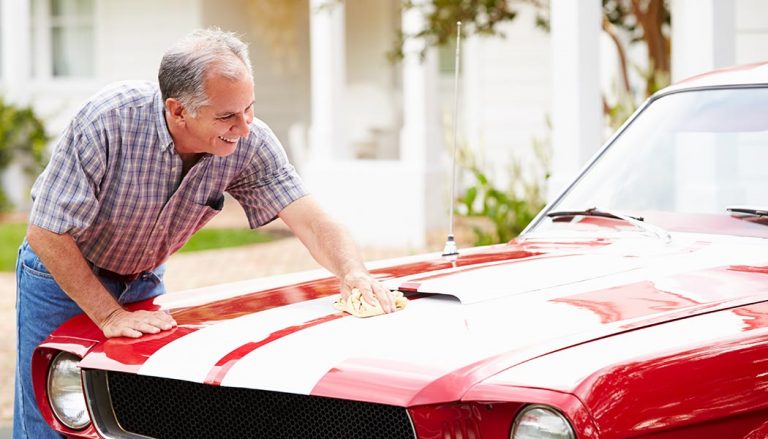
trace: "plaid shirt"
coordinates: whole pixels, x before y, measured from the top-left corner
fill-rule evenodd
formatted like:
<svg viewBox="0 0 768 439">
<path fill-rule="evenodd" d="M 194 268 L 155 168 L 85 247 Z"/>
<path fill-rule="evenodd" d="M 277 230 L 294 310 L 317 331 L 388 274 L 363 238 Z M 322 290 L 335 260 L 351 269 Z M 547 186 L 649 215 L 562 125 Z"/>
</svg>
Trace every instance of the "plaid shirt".
<svg viewBox="0 0 768 439">
<path fill-rule="evenodd" d="M 147 82 L 125 82 L 108 87 L 93 98 L 75 116 L 56 147 L 50 162 L 32 188 L 33 205 L 30 216 L 31 223 L 56 233 L 68 233 L 72 235 L 86 259 L 100 268 L 123 274 L 132 274 L 156 268 L 187 241 L 189 237 L 222 209 L 224 191 L 228 192 L 242 205 L 252 228 L 268 223 L 286 206 L 305 194 L 301 180 L 288 162 L 283 148 L 266 124 L 254 118 L 248 138 L 241 138 L 235 152 L 226 158 L 205 154 L 182 180 L 182 162 L 175 150 L 164 116 L 164 106 L 157 85 Z"/>
</svg>

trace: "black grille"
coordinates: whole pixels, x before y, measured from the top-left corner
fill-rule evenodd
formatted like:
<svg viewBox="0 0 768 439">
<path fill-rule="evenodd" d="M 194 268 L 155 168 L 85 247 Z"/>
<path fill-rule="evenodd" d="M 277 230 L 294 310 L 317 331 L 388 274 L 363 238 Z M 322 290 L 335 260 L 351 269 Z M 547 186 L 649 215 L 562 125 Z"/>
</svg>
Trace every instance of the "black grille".
<svg viewBox="0 0 768 439">
<path fill-rule="evenodd" d="M 295 394 L 207 385 L 183 381 L 113 372 L 108 372 L 108 386 L 116 418 L 125 431 L 157 438 L 363 438 L 413 438 L 414 434 L 405 408 L 393 406 Z"/>
</svg>

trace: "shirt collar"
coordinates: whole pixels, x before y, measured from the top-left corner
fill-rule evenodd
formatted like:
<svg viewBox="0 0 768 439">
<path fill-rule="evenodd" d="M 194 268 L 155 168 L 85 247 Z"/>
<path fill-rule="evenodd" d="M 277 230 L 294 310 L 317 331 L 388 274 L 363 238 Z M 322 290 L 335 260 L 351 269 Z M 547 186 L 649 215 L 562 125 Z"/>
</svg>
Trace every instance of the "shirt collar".
<svg viewBox="0 0 768 439">
<path fill-rule="evenodd" d="M 160 141 L 160 147 L 161 151 L 165 151 L 174 143 L 166 123 L 164 103 L 161 96 L 160 90 L 158 89 L 155 94 L 153 101 L 154 112 L 156 116 L 156 127 Z"/>
</svg>

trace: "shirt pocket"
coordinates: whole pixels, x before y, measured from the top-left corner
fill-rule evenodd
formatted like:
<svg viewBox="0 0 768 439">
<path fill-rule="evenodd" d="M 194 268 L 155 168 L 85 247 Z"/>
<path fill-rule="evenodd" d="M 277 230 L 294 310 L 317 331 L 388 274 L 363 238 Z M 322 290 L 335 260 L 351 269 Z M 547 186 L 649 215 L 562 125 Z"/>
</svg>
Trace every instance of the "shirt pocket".
<svg viewBox="0 0 768 439">
<path fill-rule="evenodd" d="M 196 196 L 194 197 L 180 197 L 179 201 L 170 220 L 170 225 L 169 230 L 173 230 L 173 235 L 170 244 L 170 253 L 174 252 L 183 246 L 192 235 L 201 228 L 222 210 L 224 201 L 224 194 L 215 194 L 207 197 Z"/>
</svg>

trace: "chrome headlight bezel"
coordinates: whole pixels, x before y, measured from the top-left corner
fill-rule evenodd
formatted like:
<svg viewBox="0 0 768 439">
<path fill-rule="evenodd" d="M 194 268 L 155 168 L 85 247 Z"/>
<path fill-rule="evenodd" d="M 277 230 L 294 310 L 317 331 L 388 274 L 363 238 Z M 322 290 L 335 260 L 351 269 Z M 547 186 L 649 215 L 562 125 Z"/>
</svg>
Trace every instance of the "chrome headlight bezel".
<svg viewBox="0 0 768 439">
<path fill-rule="evenodd" d="M 48 370 L 46 382 L 46 389 L 49 405 L 54 416 L 57 420 L 67 427 L 74 430 L 81 430 L 87 427 L 91 422 L 83 390 L 79 364 L 80 358 L 68 352 L 60 352 L 52 360 Z"/>
<path fill-rule="evenodd" d="M 546 405 L 538 404 L 531 404 L 522 408 L 517 415 L 510 431 L 509 439 L 533 439 L 537 438 L 562 439 L 576 439 L 576 435 L 570 422 L 561 412 L 554 408 Z M 518 430 L 528 422 L 532 422 L 525 417 L 535 415 L 538 419 L 533 423 L 537 423 L 543 427 L 552 430 L 559 424 L 560 433 L 553 435 L 549 434 L 545 436 L 544 435 L 534 436 L 518 436 Z M 545 422 L 541 422 L 546 419 L 551 423 L 548 428 Z"/>
</svg>

